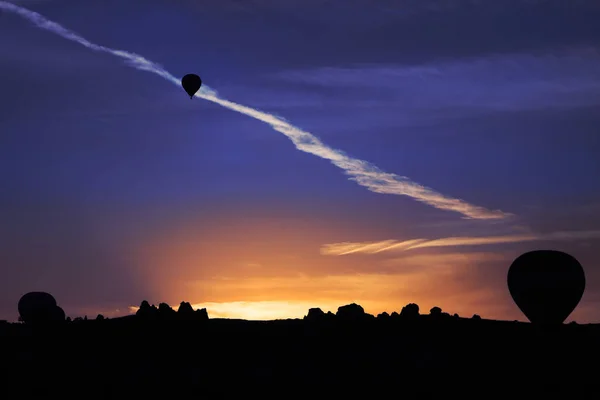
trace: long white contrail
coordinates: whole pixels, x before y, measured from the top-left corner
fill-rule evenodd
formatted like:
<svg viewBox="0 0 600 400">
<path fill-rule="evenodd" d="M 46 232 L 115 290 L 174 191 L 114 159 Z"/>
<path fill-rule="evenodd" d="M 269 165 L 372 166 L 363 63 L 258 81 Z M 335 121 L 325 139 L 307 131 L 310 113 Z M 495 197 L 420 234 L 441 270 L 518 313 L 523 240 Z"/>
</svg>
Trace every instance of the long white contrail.
<svg viewBox="0 0 600 400">
<path fill-rule="evenodd" d="M 512 215 L 498 210 L 491 210 L 470 204 L 460 199 L 448 197 L 431 189 L 418 184 L 405 177 L 383 171 L 368 162 L 348 156 L 344 152 L 330 147 L 323 143 L 316 136 L 289 123 L 283 119 L 267 113 L 223 99 L 214 91 L 204 86 L 195 96 L 212 102 L 234 111 L 241 113 L 261 121 L 267 124 L 290 139 L 298 150 L 312 154 L 324 159 L 328 160 L 341 169 L 360 185 L 375 193 L 404 195 L 439 209 L 453 211 L 463 214 L 466 218 L 477 219 L 498 219 L 505 218 Z M 35 12 L 6 1 L 0 1 L 0 10 L 8 11 L 24 18 L 39 28 L 49 31 L 71 41 L 78 43 L 92 50 L 111 54 L 122 59 L 129 65 L 139 70 L 147 71 L 158 75 L 176 85 L 180 86 L 180 81 L 159 64 L 153 62 L 137 54 L 98 45 Z"/>
</svg>

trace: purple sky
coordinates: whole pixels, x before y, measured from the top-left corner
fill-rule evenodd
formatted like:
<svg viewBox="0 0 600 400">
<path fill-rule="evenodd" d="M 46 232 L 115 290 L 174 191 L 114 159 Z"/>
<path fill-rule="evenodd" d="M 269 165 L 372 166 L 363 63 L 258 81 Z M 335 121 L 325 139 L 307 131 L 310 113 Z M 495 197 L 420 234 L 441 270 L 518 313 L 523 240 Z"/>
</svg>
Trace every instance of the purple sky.
<svg viewBox="0 0 600 400">
<path fill-rule="evenodd" d="M 25 291 L 40 290 L 51 292 L 70 315 L 123 314 L 143 300 L 176 304 L 182 300 L 207 305 L 213 316 L 294 316 L 309 303 L 327 308 L 357 300 L 370 312 L 394 311 L 414 300 L 426 311 L 435 304 L 450 311 L 493 318 L 524 319 L 507 294 L 505 276 L 511 261 L 523 252 L 544 247 L 567 251 L 580 260 L 587 274 L 587 291 L 573 318 L 583 322 L 600 320 L 600 184 L 600 3 L 596 1 L 408 1 L 232 1 L 153 0 L 140 3 L 117 1 L 32 0 L 10 2 L 38 13 L 97 45 L 137 54 L 159 64 L 176 78 L 196 72 L 219 97 L 189 99 L 182 89 L 152 73 L 134 68 L 113 54 L 93 50 L 37 26 L 0 0 L 0 319 L 16 319 L 16 302 Z M 305 135 L 295 143 L 254 114 L 258 109 L 293 124 L 290 136 L 308 132 L 322 140 L 316 144 Z M 253 109 L 244 113 L 217 104 L 222 98 Z M 389 245 L 422 238 L 420 248 Z M 245 307 L 264 310 L 264 314 L 249 314 Z M 347 157 L 333 165 L 330 158 Z M 424 194 L 417 184 L 432 189 Z"/>
</svg>

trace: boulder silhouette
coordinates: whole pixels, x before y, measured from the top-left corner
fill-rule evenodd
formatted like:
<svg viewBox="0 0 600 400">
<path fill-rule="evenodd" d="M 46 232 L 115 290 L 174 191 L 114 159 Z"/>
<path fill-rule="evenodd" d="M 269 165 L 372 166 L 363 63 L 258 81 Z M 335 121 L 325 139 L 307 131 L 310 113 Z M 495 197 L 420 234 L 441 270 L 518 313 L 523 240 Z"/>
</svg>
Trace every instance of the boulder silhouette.
<svg viewBox="0 0 600 400">
<path fill-rule="evenodd" d="M 159 317 L 165 319 L 171 319 L 175 317 L 176 315 L 176 311 L 171 308 L 169 304 L 162 302 L 164 303 L 159 303 L 158 312 Z"/>
<path fill-rule="evenodd" d="M 310 308 L 307 315 L 304 318 L 305 320 L 310 321 L 320 321 L 324 319 L 325 315 L 325 313 L 319 308 Z"/>
<path fill-rule="evenodd" d="M 156 317 L 158 312 L 157 308 L 153 305 L 151 306 L 148 301 L 144 300 L 143 300 L 139 308 L 136 313 L 136 316 L 146 319 L 150 319 Z"/>
<path fill-rule="evenodd" d="M 442 309 L 439 307 L 435 306 L 430 309 L 430 315 L 434 317 L 441 317 L 442 315 Z"/>
<path fill-rule="evenodd" d="M 182 301 L 179 306 L 178 310 L 177 311 L 177 318 L 182 321 L 191 321 L 196 319 L 196 315 L 193 308 L 189 302 Z"/>
<path fill-rule="evenodd" d="M 209 319 L 208 313 L 206 308 L 201 308 L 203 309 L 196 309 L 198 310 L 194 311 L 195 315 L 195 319 L 199 321 L 208 321 Z"/>
<path fill-rule="evenodd" d="M 180 314 L 185 315 L 189 315 L 193 314 L 194 311 L 193 308 L 189 302 L 182 301 L 179 306 L 178 310 L 176 311 Z"/>
<path fill-rule="evenodd" d="M 410 303 L 405 306 L 401 309 L 400 315 L 404 318 L 415 318 L 419 316 L 419 306 L 414 303 Z"/>
<path fill-rule="evenodd" d="M 348 305 L 342 306 L 339 307 L 337 312 L 335 316 L 341 320 L 348 321 L 356 321 L 365 319 L 366 315 L 362 306 L 357 304 L 353 303 Z"/>
</svg>

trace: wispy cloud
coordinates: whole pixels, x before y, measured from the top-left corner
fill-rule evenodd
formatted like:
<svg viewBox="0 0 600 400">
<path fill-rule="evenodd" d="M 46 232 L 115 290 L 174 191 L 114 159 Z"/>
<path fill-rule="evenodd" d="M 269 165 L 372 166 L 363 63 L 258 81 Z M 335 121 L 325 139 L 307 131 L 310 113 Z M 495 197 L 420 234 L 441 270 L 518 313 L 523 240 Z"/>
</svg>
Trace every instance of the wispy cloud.
<svg viewBox="0 0 600 400">
<path fill-rule="evenodd" d="M 375 166 L 367 162 L 350 156 L 339 150 L 329 147 L 314 135 L 295 126 L 280 117 L 229 101 L 218 96 L 216 92 L 205 86 L 196 96 L 258 120 L 267 124 L 290 139 L 298 150 L 308 153 L 327 160 L 345 172 L 353 181 L 375 193 L 399 195 L 407 196 L 438 209 L 453 211 L 473 219 L 500 219 L 512 215 L 498 210 L 491 210 L 471 204 L 461 199 L 449 197 L 412 181 L 406 177 L 384 172 Z M 16 14 L 26 19 L 39 28 L 44 29 L 95 51 L 107 53 L 123 59 L 126 63 L 136 69 L 153 73 L 178 86 L 180 81 L 160 65 L 149 60 L 137 54 L 110 48 L 93 43 L 55 22 L 48 20 L 40 14 L 4 1 L 0 1 L 0 9 Z"/>
<path fill-rule="evenodd" d="M 561 231 L 544 234 L 526 234 L 495 236 L 467 237 L 449 237 L 437 239 L 416 239 L 403 241 L 391 240 L 386 240 L 375 242 L 346 242 L 326 244 L 321 247 L 321 254 L 337 256 L 353 254 L 375 254 L 386 251 L 403 251 L 421 248 L 465 246 L 474 246 L 524 242 L 537 241 L 552 241 L 594 239 L 600 239 L 600 231 Z"/>
<path fill-rule="evenodd" d="M 322 87 L 345 90 L 344 103 L 349 106 L 380 106 L 392 107 L 401 115 L 412 116 L 416 113 L 426 113 L 426 118 L 432 118 L 431 112 L 444 115 L 444 110 L 448 110 L 447 114 L 499 111 L 514 111 L 531 109 L 570 108 L 600 104 L 600 50 L 593 47 L 541 51 L 537 54 L 520 53 L 485 56 L 460 60 L 430 63 L 425 65 L 360 65 L 344 68 L 330 67 L 282 72 L 273 76 L 284 81 L 299 82 Z M 321 103 L 335 105 L 340 101 L 336 96 L 333 100 L 321 99 Z M 357 93 L 354 98 L 348 88 L 354 88 Z M 364 90 L 369 90 L 370 96 L 365 99 Z"/>
<path fill-rule="evenodd" d="M 326 255 L 345 255 L 357 253 L 374 254 L 385 251 L 396 250 L 406 250 L 419 243 L 426 242 L 426 239 L 414 239 L 412 240 L 403 241 L 389 240 L 385 240 L 377 242 L 345 242 L 323 245 L 321 249 L 321 254 Z"/>
</svg>

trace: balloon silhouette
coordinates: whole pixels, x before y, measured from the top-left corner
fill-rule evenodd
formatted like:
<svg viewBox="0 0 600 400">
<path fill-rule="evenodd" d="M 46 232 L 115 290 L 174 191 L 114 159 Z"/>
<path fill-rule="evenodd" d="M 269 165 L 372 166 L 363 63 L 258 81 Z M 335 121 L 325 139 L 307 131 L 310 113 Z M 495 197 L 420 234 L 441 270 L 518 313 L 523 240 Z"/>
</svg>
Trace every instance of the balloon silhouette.
<svg viewBox="0 0 600 400">
<path fill-rule="evenodd" d="M 197 75 L 193 74 L 187 74 L 181 79 L 182 86 L 187 93 L 190 97 L 192 99 L 194 95 L 200 88 L 202 84 L 201 78 Z"/>
<path fill-rule="evenodd" d="M 55 318 L 57 305 L 55 298 L 51 294 L 44 292 L 29 292 L 21 297 L 18 303 L 18 310 L 22 320 L 26 323 L 31 323 L 46 322 Z"/>
<path fill-rule="evenodd" d="M 581 299 L 585 289 L 585 273 L 579 262 L 572 256 L 563 252 L 550 250 L 538 250 L 525 253 L 515 259 L 509 269 L 507 280 L 509 292 L 516 304 L 531 323 L 545 325 L 562 324 L 576 307 Z"/>
</svg>

